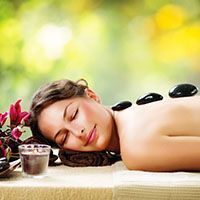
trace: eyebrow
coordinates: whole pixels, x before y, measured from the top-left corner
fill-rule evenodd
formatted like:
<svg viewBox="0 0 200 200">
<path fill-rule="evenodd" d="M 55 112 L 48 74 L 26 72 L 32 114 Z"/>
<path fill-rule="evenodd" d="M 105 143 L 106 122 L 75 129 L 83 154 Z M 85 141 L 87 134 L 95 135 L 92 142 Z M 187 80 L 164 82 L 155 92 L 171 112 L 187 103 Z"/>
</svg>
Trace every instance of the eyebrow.
<svg viewBox="0 0 200 200">
<path fill-rule="evenodd" d="M 67 111 L 68 107 L 72 104 L 72 102 L 70 103 L 66 106 L 64 110 L 62 119 L 65 119 L 66 115 L 67 115 Z M 62 130 L 61 128 L 59 131 L 57 131 L 53 139 L 54 142 L 56 142 L 56 139 Z"/>
</svg>

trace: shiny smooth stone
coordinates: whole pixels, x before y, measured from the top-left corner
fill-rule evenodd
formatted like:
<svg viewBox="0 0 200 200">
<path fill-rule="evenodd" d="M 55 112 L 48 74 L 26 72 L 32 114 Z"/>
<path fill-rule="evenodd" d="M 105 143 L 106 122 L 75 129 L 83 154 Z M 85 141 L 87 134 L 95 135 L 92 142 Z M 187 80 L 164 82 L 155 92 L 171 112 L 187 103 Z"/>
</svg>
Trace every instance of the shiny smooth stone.
<svg viewBox="0 0 200 200">
<path fill-rule="evenodd" d="M 110 108 L 112 108 L 112 110 L 117 111 L 123 110 L 131 106 L 133 104 L 129 101 L 124 101 L 120 102 Z"/>
<path fill-rule="evenodd" d="M 0 160 L 0 172 L 1 172 L 9 168 L 10 164 L 9 163 L 5 157 L 1 157 Z"/>
<path fill-rule="evenodd" d="M 140 105 L 150 103 L 156 101 L 162 100 L 163 98 L 163 96 L 157 93 L 149 93 L 145 95 L 138 98 L 136 102 L 137 105 Z"/>
<path fill-rule="evenodd" d="M 181 84 L 174 86 L 171 90 L 170 88 L 169 95 L 171 98 L 186 97 L 195 95 L 198 91 L 198 88 L 195 86 L 191 84 Z"/>
</svg>

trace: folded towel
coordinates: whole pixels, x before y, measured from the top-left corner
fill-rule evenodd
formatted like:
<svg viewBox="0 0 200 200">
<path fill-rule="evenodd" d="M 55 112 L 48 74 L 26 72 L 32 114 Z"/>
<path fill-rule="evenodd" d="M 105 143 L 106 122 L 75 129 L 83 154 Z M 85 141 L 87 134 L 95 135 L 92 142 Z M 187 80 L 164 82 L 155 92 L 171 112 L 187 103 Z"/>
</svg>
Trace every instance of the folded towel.
<svg viewBox="0 0 200 200">
<path fill-rule="evenodd" d="M 120 160 L 121 160 L 121 158 L 119 154 L 116 154 L 108 151 L 92 152 L 81 152 L 77 151 L 65 150 L 60 149 L 58 154 L 63 164 L 68 166 L 75 167 L 95 166 L 103 166 L 110 165 Z"/>
</svg>

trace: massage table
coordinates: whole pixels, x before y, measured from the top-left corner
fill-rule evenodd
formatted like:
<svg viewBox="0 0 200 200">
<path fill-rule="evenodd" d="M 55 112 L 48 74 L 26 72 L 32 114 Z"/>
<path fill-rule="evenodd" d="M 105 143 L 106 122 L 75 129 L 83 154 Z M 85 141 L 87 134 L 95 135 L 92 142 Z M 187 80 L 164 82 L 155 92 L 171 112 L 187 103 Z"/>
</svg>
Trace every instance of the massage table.
<svg viewBox="0 0 200 200">
<path fill-rule="evenodd" d="M 70 167 L 63 165 L 53 166 L 49 166 L 47 176 L 43 178 L 31 178 L 23 177 L 21 173 L 21 168 L 19 168 L 10 174 L 8 178 L 0 178 L 0 200 L 20 200 L 24 199 L 31 200 L 60 200 L 64 199 L 79 200 L 130 200 L 143 200 L 147 199 L 154 200 L 200 200 L 200 173 L 196 172 L 156 172 L 134 171 L 127 170 L 122 161 L 119 161 L 110 166 L 98 167 Z"/>
</svg>

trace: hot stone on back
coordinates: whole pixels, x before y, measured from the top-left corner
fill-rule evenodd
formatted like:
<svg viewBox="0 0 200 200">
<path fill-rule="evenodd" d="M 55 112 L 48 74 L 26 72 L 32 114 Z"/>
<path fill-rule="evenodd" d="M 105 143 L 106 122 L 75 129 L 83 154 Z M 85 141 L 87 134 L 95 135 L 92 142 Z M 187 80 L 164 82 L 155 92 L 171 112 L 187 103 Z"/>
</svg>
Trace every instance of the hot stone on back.
<svg viewBox="0 0 200 200">
<path fill-rule="evenodd" d="M 138 98 L 136 102 L 137 105 L 140 105 L 150 103 L 156 101 L 164 99 L 163 98 L 163 96 L 157 93 L 147 93 L 149 94 L 145 94 L 145 95 Z"/>
<path fill-rule="evenodd" d="M 120 102 L 110 108 L 112 108 L 112 110 L 117 111 L 123 110 L 131 106 L 133 104 L 129 101 L 124 101 Z"/>
<path fill-rule="evenodd" d="M 191 84 L 181 84 L 174 86 L 171 90 L 170 88 L 169 95 L 172 98 L 184 97 L 195 96 L 193 95 L 197 94 L 198 90 L 199 89 L 195 86 Z"/>
</svg>

